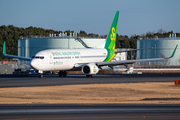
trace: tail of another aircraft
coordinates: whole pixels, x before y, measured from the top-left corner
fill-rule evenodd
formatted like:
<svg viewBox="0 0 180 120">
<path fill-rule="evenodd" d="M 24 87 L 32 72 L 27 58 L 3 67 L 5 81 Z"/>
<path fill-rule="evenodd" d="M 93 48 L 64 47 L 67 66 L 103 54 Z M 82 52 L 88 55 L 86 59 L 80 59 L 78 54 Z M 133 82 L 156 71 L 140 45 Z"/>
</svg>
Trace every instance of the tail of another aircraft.
<svg viewBox="0 0 180 120">
<path fill-rule="evenodd" d="M 103 61 L 105 62 L 110 61 L 117 55 L 113 52 L 117 51 L 115 50 L 116 38 L 117 30 L 119 15 L 119 11 L 116 12 L 116 13 L 110 29 L 110 30 L 106 39 L 106 42 L 104 48 L 107 49 L 108 53 L 108 54 L 105 60 Z"/>
<path fill-rule="evenodd" d="M 6 53 L 6 42 L 4 41 L 3 54 L 4 56 Z"/>
</svg>

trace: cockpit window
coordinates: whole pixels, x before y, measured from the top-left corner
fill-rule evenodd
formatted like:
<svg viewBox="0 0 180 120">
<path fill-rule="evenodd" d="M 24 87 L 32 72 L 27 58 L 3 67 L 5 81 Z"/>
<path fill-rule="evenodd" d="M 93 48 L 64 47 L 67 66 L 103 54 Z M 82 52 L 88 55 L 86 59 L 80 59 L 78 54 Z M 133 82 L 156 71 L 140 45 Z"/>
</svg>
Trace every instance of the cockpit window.
<svg viewBox="0 0 180 120">
<path fill-rule="evenodd" d="M 34 56 L 31 58 L 40 59 L 44 59 L 44 56 Z"/>
<path fill-rule="evenodd" d="M 42 57 L 41 55 L 40 59 L 44 59 L 43 55 Z"/>
</svg>

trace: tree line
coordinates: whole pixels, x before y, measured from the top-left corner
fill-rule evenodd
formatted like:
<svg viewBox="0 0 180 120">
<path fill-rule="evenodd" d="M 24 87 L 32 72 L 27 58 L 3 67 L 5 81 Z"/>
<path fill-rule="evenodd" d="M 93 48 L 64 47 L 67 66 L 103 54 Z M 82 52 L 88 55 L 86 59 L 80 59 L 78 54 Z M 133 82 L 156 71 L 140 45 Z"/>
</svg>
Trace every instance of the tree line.
<svg viewBox="0 0 180 120">
<path fill-rule="evenodd" d="M 26 28 L 18 27 L 11 25 L 5 26 L 7 25 L 3 25 L 1 26 L 0 27 L 0 51 L 4 50 L 3 49 L 3 41 L 6 41 L 7 51 L 5 51 L 9 54 L 16 55 L 18 54 L 18 39 L 21 38 L 31 37 L 35 36 L 40 37 L 48 37 L 50 33 L 51 34 L 54 34 L 59 35 L 59 33 L 62 33 L 62 31 L 52 30 L 53 29 L 48 29 L 33 27 L 31 26 Z M 162 38 L 169 37 L 169 34 L 173 34 L 173 31 L 167 32 L 166 32 L 161 29 L 157 31 L 159 32 L 147 32 L 146 34 L 138 35 L 133 35 L 130 37 L 129 37 L 126 35 L 121 35 L 117 34 L 116 41 L 116 48 L 131 48 L 136 49 L 137 43 L 137 39 L 143 38 L 156 38 L 154 37 Z M 78 36 L 85 37 L 94 37 L 105 38 L 108 36 L 106 35 L 100 35 L 92 33 L 89 33 L 89 34 L 84 31 L 81 30 L 78 34 Z M 74 31 L 67 30 L 65 31 L 66 32 L 68 36 L 70 33 L 74 33 Z M 4 57 L 1 51 L 0 53 L 0 59 L 1 61 Z M 180 33 L 176 33 L 176 37 L 180 37 Z"/>
</svg>

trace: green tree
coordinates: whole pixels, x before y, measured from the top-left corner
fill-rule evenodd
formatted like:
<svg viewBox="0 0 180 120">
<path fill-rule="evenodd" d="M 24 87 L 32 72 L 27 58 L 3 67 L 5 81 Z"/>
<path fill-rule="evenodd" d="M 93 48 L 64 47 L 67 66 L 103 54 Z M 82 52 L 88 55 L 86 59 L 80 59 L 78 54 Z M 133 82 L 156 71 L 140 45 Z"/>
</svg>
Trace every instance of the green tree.
<svg viewBox="0 0 180 120">
<path fill-rule="evenodd" d="M 87 37 L 87 33 L 86 32 L 81 30 L 79 34 L 79 36 L 86 37 Z"/>
<path fill-rule="evenodd" d="M 130 48 L 130 44 L 129 39 L 125 39 L 124 44 L 125 49 L 126 48 Z"/>
</svg>

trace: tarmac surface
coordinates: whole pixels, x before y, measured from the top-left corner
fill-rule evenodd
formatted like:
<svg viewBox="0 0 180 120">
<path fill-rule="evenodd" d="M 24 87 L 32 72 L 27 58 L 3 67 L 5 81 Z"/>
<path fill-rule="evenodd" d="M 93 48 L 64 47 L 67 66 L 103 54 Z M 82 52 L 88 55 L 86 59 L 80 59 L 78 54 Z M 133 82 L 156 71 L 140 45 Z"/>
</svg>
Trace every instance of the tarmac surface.
<svg viewBox="0 0 180 120">
<path fill-rule="evenodd" d="M 145 119 L 152 120 L 150 119 L 159 120 L 180 120 L 180 105 L 153 105 L 131 104 L 120 104 L 116 105 L 112 104 L 94 105 L 89 104 L 89 105 L 51 105 L 32 105 L 29 104 L 25 105 L 0 105 L 0 120 L 7 119 L 26 119 L 28 120 L 33 119 L 42 120 L 46 119 L 51 120 L 58 120 L 56 119 L 65 120 L 98 120 L 110 120 L 108 119 L 115 120 L 123 119 L 130 120 L 138 120 Z M 56 75 L 50 76 L 52 75 L 46 75 L 42 78 L 39 78 L 35 75 L 28 76 L 26 75 L 22 76 L 16 75 L 18 76 L 10 76 L 0 75 L 0 88 L 13 87 L 39 86 L 45 86 L 64 85 L 87 84 L 122 83 L 150 82 L 174 82 L 175 79 L 180 79 L 180 74 L 145 74 L 141 75 L 98 75 L 93 78 L 86 78 L 85 75 L 69 75 L 64 78 L 60 78 Z"/>
<path fill-rule="evenodd" d="M 1 120 L 8 119 L 28 119 L 26 120 L 34 119 L 38 119 L 36 120 L 43 119 L 54 120 L 58 119 L 63 120 L 92 120 L 110 120 L 108 119 L 115 120 L 121 119 L 132 120 L 139 120 L 144 119 L 153 120 L 151 119 L 158 120 L 179 120 L 180 116 L 180 105 L 0 105 L 0 116 Z"/>
<path fill-rule="evenodd" d="M 180 74 L 143 74 L 139 75 L 135 74 L 129 75 L 125 75 L 119 74 L 121 75 L 114 74 L 116 75 L 97 75 L 93 78 L 88 78 L 84 75 L 69 75 L 66 77 L 58 77 L 58 75 L 44 75 L 44 77 L 42 78 L 38 78 L 38 75 L 0 75 L 0 88 L 11 87 L 22 87 L 41 86 L 46 86 L 65 85 L 69 85 L 88 84 L 97 84 L 123 83 L 128 83 L 147 82 L 174 82 L 175 79 L 180 79 Z"/>
</svg>

